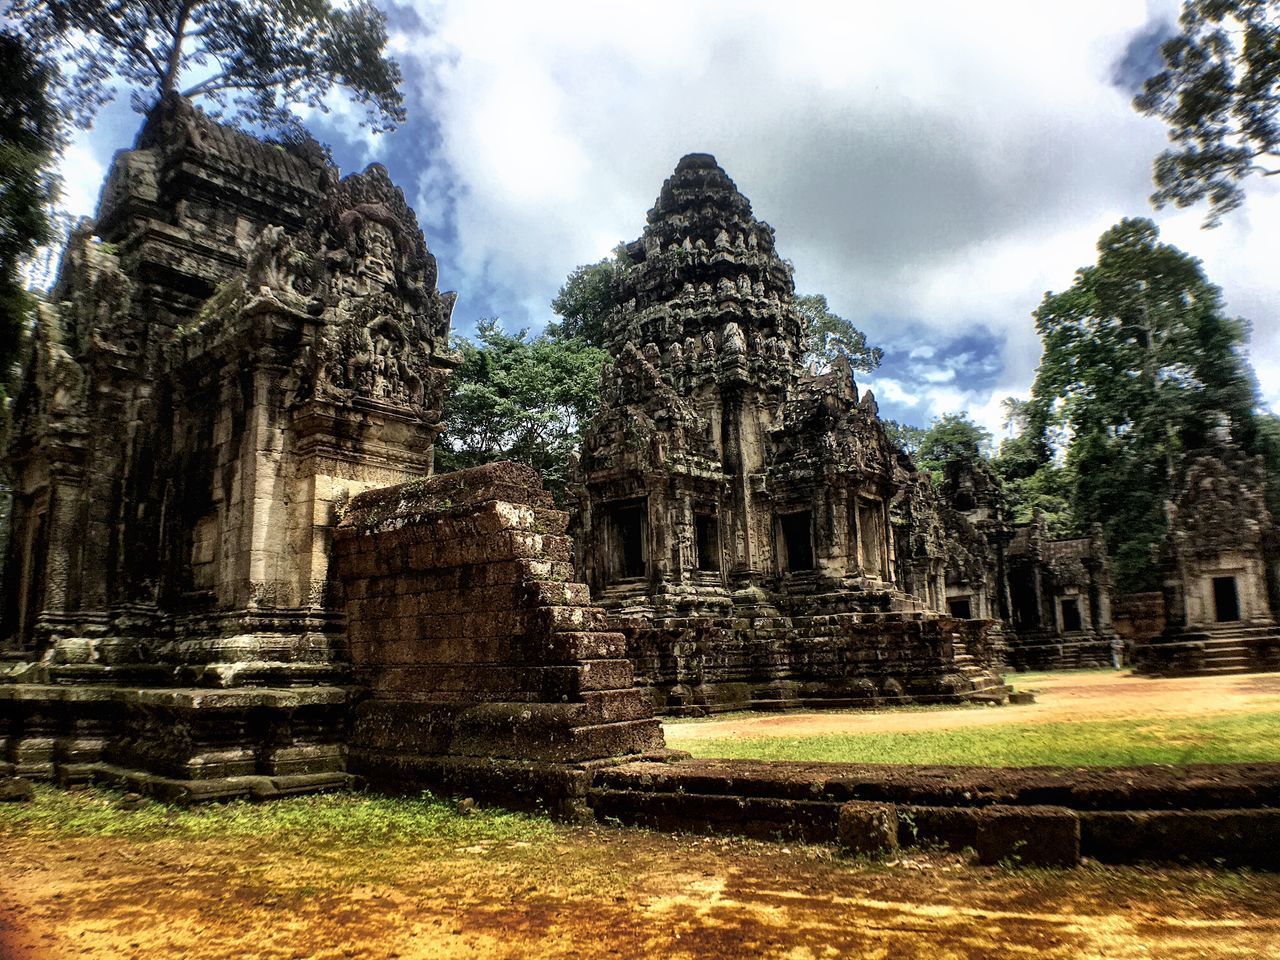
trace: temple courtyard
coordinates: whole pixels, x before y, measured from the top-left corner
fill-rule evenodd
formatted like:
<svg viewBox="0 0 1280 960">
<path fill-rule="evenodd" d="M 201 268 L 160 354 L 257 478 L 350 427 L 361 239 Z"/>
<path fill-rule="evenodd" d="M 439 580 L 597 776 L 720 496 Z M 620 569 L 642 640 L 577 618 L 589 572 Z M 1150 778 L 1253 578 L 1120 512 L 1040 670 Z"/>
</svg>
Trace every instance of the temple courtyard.
<svg viewBox="0 0 1280 960">
<path fill-rule="evenodd" d="M 178 808 L 95 788 L 69 792 L 42 786 L 31 804 L 0 804 L 0 954 L 6 958 L 300 957 L 826 957 L 1255 958 L 1280 956 L 1280 873 L 1200 867 L 1120 867 L 1087 862 L 1075 870 L 980 867 L 964 852 L 906 850 L 879 861 L 840 858 L 830 846 L 658 833 L 628 827 L 558 825 L 548 819 L 434 801 L 347 794 Z M 844 740 L 860 750 L 867 737 L 903 746 L 903 737 L 935 737 L 923 762 L 966 762 L 940 745 L 962 752 L 967 730 L 988 739 L 1003 732 L 1121 725 L 1137 750 L 1172 724 L 1217 723 L 1218 735 L 1197 741 L 1191 763 L 1240 755 L 1276 759 L 1276 736 L 1257 738 L 1258 725 L 1280 721 L 1280 674 L 1147 680 L 1109 671 L 1013 676 L 1013 687 L 1035 692 L 1037 703 L 1019 706 L 731 716 L 666 724 L 667 742 L 700 755 L 772 756 L 765 747 L 789 742 L 802 760 L 806 749 Z M 1070 737 L 1055 736 L 1067 763 L 1080 763 Z"/>
</svg>

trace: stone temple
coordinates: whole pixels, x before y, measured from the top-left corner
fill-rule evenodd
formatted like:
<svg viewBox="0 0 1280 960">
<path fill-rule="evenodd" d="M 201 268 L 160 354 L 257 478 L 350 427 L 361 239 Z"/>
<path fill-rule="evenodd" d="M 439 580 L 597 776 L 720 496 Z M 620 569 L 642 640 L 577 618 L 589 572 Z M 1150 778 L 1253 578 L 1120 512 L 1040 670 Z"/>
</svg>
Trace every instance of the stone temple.
<svg viewBox="0 0 1280 960">
<path fill-rule="evenodd" d="M 1190 460 L 1178 495 L 1167 506 L 1168 530 L 1157 557 L 1161 577 L 1165 627 L 1161 633 L 1138 644 L 1136 654 L 1138 671 L 1154 675 L 1243 672 L 1280 669 L 1280 627 L 1274 614 L 1280 601 L 1280 534 L 1266 501 L 1263 459 L 1248 455 L 1234 443 L 1226 418 L 1212 433 L 1212 445 Z"/>
<path fill-rule="evenodd" d="M 565 525 L 532 472 L 503 464 L 431 479 L 441 400 L 455 358 L 447 348 L 454 294 L 438 292 L 436 263 L 403 196 L 380 166 L 341 179 L 314 144 L 294 149 L 267 144 L 211 121 L 178 97 L 154 109 L 133 149 L 117 154 L 94 221 L 74 236 L 49 303 L 40 305 L 34 356 L 18 399 L 10 459 L 15 493 L 0 651 L 0 772 L 65 780 L 111 777 L 178 799 L 278 795 L 394 776 L 395 786 L 464 781 L 472 795 L 520 793 L 526 801 L 573 811 L 583 762 L 661 748 L 661 734 L 622 654 L 622 635 L 608 632 L 572 574 Z"/>
<path fill-rule="evenodd" d="M 579 510 L 575 538 L 591 595 L 629 636 L 631 658 L 660 710 L 696 713 L 729 708 L 1002 698 L 1005 690 L 996 672 L 999 651 L 989 622 L 940 614 L 945 592 L 944 557 L 895 534 L 894 500 L 915 471 L 901 467 L 869 393 L 859 399 L 848 363 L 818 375 L 802 364 L 804 324 L 795 306 L 791 267 L 775 251 L 773 229 L 753 216 L 750 204 L 709 154 L 686 155 L 663 186 L 641 238 L 630 244 L 605 334 L 614 362 L 602 381 L 602 409 L 586 431 L 578 472 Z M 903 589 L 898 570 L 910 571 L 917 594 Z"/>
</svg>

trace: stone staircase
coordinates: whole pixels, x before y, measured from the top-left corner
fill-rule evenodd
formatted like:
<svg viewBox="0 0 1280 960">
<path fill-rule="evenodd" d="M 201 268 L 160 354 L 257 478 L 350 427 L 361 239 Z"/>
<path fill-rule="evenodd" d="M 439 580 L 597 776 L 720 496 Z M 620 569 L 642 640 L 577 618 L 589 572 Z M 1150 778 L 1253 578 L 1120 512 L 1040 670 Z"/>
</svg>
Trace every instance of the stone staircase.
<svg viewBox="0 0 1280 960">
<path fill-rule="evenodd" d="M 1146 675 L 1167 676 L 1194 675 L 1229 675 L 1280 669 L 1280 626 L 1273 623 L 1256 624 L 1234 622 L 1210 625 L 1197 630 L 1180 633 L 1167 632 L 1153 641 L 1139 644 L 1135 650 L 1136 672 Z"/>
</svg>

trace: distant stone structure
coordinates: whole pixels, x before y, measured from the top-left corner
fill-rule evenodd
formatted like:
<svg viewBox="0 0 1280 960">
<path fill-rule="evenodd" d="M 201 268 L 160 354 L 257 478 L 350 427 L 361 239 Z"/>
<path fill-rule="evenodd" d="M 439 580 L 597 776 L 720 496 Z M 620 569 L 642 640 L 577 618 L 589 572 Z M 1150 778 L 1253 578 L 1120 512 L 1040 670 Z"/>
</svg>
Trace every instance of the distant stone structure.
<svg viewBox="0 0 1280 960">
<path fill-rule="evenodd" d="M 1036 517 L 1030 524 L 1016 528 L 1007 552 L 1013 637 L 1008 648 L 1009 664 L 1018 669 L 1074 669 L 1111 666 L 1122 658 L 1119 638 L 1113 626 L 1111 616 L 1112 588 L 1108 558 L 1101 528 L 1097 525 L 1085 537 L 1055 540 L 1048 537 L 1042 518 Z"/>
<path fill-rule="evenodd" d="M 580 463 L 577 543 L 591 593 L 629 633 L 631 657 L 660 709 L 685 714 L 744 707 L 956 700 L 1004 695 L 988 623 L 938 614 L 943 581 L 942 557 L 925 551 L 913 569 L 926 595 L 906 593 L 894 580 L 905 563 L 893 527 L 892 502 L 901 487 L 898 456 L 886 437 L 870 392 L 859 400 L 847 362 L 820 376 L 803 369 L 804 324 L 794 305 L 791 269 L 775 252 L 773 230 L 753 217 L 750 204 L 710 155 L 685 156 L 663 187 L 641 238 L 627 247 L 628 267 L 618 283 L 618 308 L 607 318 L 607 345 L 615 360 L 602 379 L 602 410 L 586 431 Z"/>
<path fill-rule="evenodd" d="M 1136 645 L 1135 656 L 1139 672 L 1155 675 L 1240 672 L 1280 669 L 1280 627 L 1275 620 L 1280 562 L 1280 534 L 1265 500 L 1263 459 L 1245 454 L 1232 440 L 1228 423 L 1215 429 L 1211 447 L 1189 461 L 1179 493 L 1167 506 L 1168 530 L 1157 557 L 1163 588 L 1165 627 L 1160 634 Z"/>
<path fill-rule="evenodd" d="M 33 362 L 18 397 L 10 460 L 15 494 L 0 650 L 0 771 L 69 780 L 111 776 L 174 798 L 267 796 L 346 785 L 349 721 L 371 664 L 412 666 L 412 656 L 440 658 L 427 625 L 370 636 L 370 624 L 384 625 L 394 585 L 378 604 L 355 596 L 360 656 L 352 668 L 342 586 L 329 560 L 343 506 L 360 493 L 429 476 L 448 370 L 458 363 L 447 347 L 454 295 L 437 290 L 437 270 L 412 211 L 380 165 L 341 179 L 316 146 L 276 147 L 211 121 L 178 97 L 153 110 L 134 148 L 115 157 L 95 221 L 75 233 L 49 303 L 40 305 Z M 371 543 L 397 543 L 404 556 L 350 561 L 367 591 L 371 576 L 470 576 L 461 558 L 492 533 L 480 521 L 499 509 L 468 501 L 471 512 L 418 520 L 420 535 L 463 538 L 430 564 L 408 534 L 384 531 L 360 500 Z M 568 698 L 582 727 L 586 668 L 566 653 L 559 668 L 529 673 L 526 685 L 468 691 L 468 699 Z M 551 575 L 528 570 L 510 586 L 534 617 L 548 617 L 546 643 L 564 641 L 555 610 L 526 592 L 573 579 L 558 565 Z M 651 747 L 656 727 L 636 715 L 634 737 L 591 740 L 608 754 Z M 526 490 L 506 498 L 539 523 L 555 528 L 534 478 L 522 477 Z M 455 596 L 459 614 L 484 591 Z M 567 561 L 569 548 L 558 542 L 547 561 Z M 475 662 L 459 655 L 457 672 L 474 673 Z M 373 686 L 375 697 L 387 694 L 385 670 Z M 620 667 L 609 665 L 614 683 L 625 685 Z M 537 535 L 551 549 L 551 529 Z"/>
</svg>

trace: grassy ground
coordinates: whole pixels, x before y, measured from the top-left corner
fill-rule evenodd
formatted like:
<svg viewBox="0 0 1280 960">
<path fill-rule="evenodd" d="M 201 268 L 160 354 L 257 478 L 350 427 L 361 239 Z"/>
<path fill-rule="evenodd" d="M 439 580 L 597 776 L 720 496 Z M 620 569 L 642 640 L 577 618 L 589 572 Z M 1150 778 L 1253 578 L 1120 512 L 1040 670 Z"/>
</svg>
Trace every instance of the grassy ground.
<svg viewBox="0 0 1280 960">
<path fill-rule="evenodd" d="M 986 765 L 993 766 L 1090 766 L 1280 761 L 1280 712 L 1257 712 L 1220 715 L 1070 723 L 1038 723 L 877 734 L 836 734 L 795 737 L 727 737 L 680 742 L 680 747 L 705 758 L 829 761 L 834 762 Z"/>
</svg>

